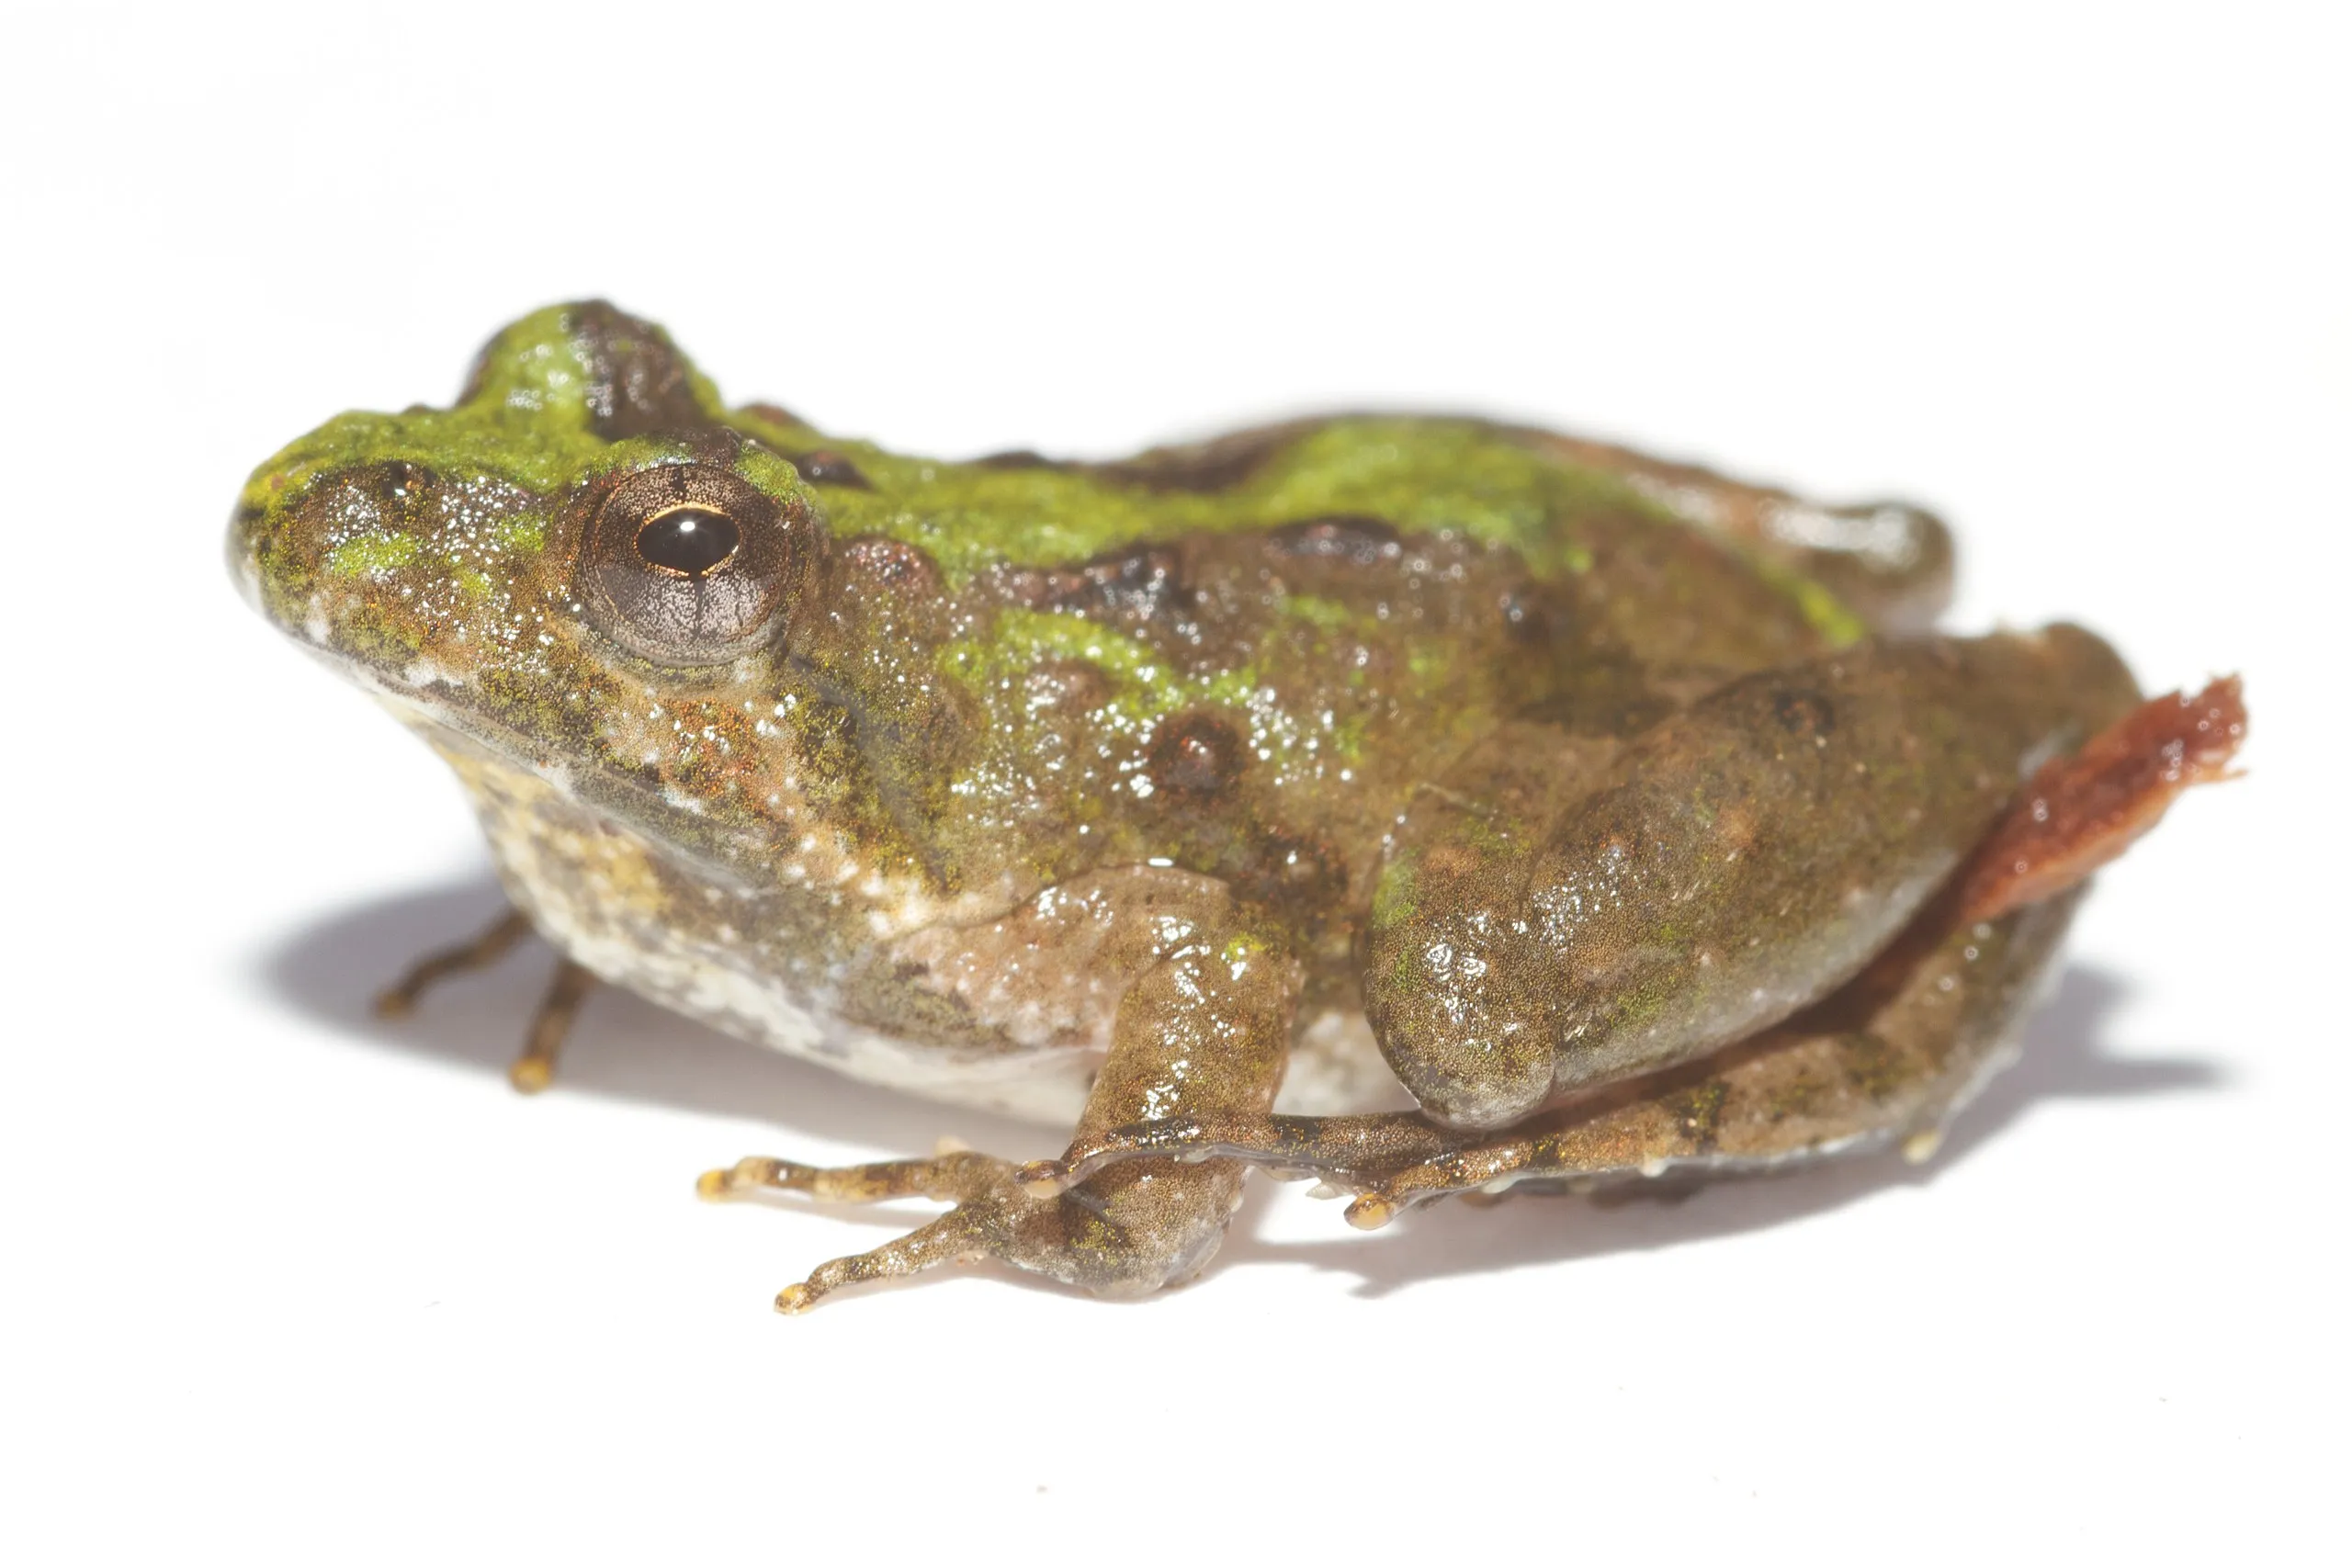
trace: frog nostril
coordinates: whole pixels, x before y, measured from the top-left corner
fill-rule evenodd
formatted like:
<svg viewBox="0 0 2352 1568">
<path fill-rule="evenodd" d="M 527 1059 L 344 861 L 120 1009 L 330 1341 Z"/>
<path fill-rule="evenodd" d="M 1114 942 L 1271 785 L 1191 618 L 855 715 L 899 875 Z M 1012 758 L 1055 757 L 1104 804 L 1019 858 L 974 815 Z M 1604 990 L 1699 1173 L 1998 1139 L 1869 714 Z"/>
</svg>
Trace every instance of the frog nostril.
<svg viewBox="0 0 2352 1568">
<path fill-rule="evenodd" d="M 375 471 L 385 496 L 404 503 L 420 496 L 429 482 L 429 474 L 418 465 L 402 460 L 393 459 L 381 463 Z"/>
<path fill-rule="evenodd" d="M 738 549 L 741 536 L 737 525 L 723 513 L 706 507 L 686 505 L 662 512 L 643 524 L 636 537 L 637 551 L 649 565 L 686 577 L 702 577 L 729 560 Z"/>
</svg>

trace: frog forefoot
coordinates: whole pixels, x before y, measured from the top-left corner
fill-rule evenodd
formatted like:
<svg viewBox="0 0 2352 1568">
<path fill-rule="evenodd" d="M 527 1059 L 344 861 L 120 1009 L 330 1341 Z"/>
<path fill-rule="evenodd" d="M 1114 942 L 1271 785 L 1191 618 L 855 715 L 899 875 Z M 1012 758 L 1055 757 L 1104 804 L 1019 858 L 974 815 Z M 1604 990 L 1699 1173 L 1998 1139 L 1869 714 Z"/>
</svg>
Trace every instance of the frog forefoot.
<svg viewBox="0 0 2352 1568">
<path fill-rule="evenodd" d="M 1208 1261 L 1240 1196 L 1246 1172 L 1237 1165 L 1136 1161 L 1060 1195 L 1041 1199 L 1021 1187 L 1013 1162 L 956 1148 L 929 1158 L 826 1168 L 756 1156 L 702 1175 L 696 1192 L 716 1201 L 765 1190 L 794 1190 L 825 1201 L 876 1202 L 913 1196 L 952 1201 L 950 1212 L 881 1247 L 826 1262 L 775 1297 L 776 1311 L 797 1314 L 841 1286 L 916 1274 L 945 1262 L 998 1261 L 1105 1296 L 1139 1296 L 1190 1278 Z"/>
<path fill-rule="evenodd" d="M 526 915 L 511 908 L 470 940 L 426 953 L 373 999 L 374 1010 L 380 1018 L 396 1019 L 411 1015 L 423 995 L 448 977 L 492 966 L 534 929 Z M 534 1015 L 521 1052 L 508 1068 L 509 1082 L 519 1093 L 533 1094 L 548 1088 L 560 1047 L 596 977 L 589 971 L 568 959 L 560 962 Z"/>
<path fill-rule="evenodd" d="M 696 1180 L 697 1194 L 708 1200 L 722 1200 L 761 1190 L 801 1191 L 823 1202 L 876 1203 L 913 1196 L 962 1201 L 978 1198 L 1002 1183 L 1013 1168 L 1007 1160 L 945 1145 L 931 1158 L 887 1161 L 828 1168 L 767 1156 L 746 1157 L 731 1167 L 707 1171 Z"/>
<path fill-rule="evenodd" d="M 509 1082 L 519 1093 L 533 1094 L 545 1089 L 551 1081 L 558 1055 L 586 997 L 596 982 L 594 975 L 580 964 L 565 959 L 552 976 L 526 1037 L 524 1048 L 508 1068 Z"/>
<path fill-rule="evenodd" d="M 510 908 L 476 935 L 464 942 L 431 951 L 412 964 L 395 983 L 376 994 L 372 1008 L 380 1018 L 404 1018 L 413 1011 L 423 995 L 448 977 L 492 966 L 504 957 L 533 929 L 526 916 Z"/>
<path fill-rule="evenodd" d="M 378 1018 L 406 1018 L 416 1010 L 416 1000 L 445 979 L 492 966 L 532 931 L 532 920 L 520 909 L 510 909 L 473 936 L 451 947 L 439 947 L 408 966 L 407 972 L 376 994 Z M 595 977 L 570 959 L 561 959 L 522 1041 L 522 1052 L 505 1070 L 505 1081 L 530 1097 L 555 1079 L 555 1060 L 589 991 L 595 988 Z"/>
</svg>

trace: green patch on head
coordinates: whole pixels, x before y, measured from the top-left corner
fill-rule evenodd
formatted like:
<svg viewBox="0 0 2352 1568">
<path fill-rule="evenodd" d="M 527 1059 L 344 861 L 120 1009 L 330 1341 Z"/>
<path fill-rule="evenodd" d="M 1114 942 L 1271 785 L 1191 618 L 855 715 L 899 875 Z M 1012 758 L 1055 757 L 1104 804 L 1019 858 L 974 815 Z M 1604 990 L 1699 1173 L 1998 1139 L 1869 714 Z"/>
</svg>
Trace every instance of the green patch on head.
<svg viewBox="0 0 2352 1568">
<path fill-rule="evenodd" d="M 592 413 L 589 401 L 595 369 L 589 346 L 572 328 L 572 308 L 560 305 L 536 311 L 502 329 L 480 353 L 460 409 L 480 417 L 526 422 L 583 434 L 591 431 Z"/>
<path fill-rule="evenodd" d="M 586 308 L 566 305 L 536 311 L 502 330 L 481 352 L 461 400 L 448 410 L 414 409 L 398 413 L 351 412 L 335 417 L 291 444 L 254 471 L 243 491 L 246 504 L 265 508 L 290 503 L 320 475 L 391 462 L 409 462 L 451 481 L 491 479 L 550 497 L 592 475 L 681 456 L 674 440 L 606 440 L 598 433 L 599 403 L 616 395 L 599 381 L 617 375 L 615 365 L 641 344 L 611 323 L 627 320 L 613 311 L 599 320 L 607 335 L 593 339 L 582 320 Z M 678 367 L 685 387 L 682 415 L 718 421 L 725 412 L 714 386 L 660 339 L 656 328 L 641 344 Z M 757 459 L 783 473 L 745 475 L 781 496 L 799 488 L 786 463 L 762 452 Z"/>
<path fill-rule="evenodd" d="M 334 547 L 325 558 L 325 569 L 333 575 L 346 578 L 363 578 L 393 571 L 413 560 L 420 545 L 413 534 L 372 531 L 346 540 Z"/>
<path fill-rule="evenodd" d="M 498 332 L 479 355 L 459 407 L 480 413 L 589 433 L 600 414 L 611 412 L 595 406 L 600 395 L 610 398 L 606 381 L 620 378 L 622 365 L 653 356 L 682 373 L 689 400 L 706 420 L 718 421 L 726 413 L 715 386 L 680 354 L 658 327 L 639 321 L 600 303 L 554 305 L 528 314 Z"/>
<path fill-rule="evenodd" d="M 545 549 L 548 522 L 544 513 L 534 512 L 502 520 L 495 527 L 495 537 L 501 547 L 514 554 L 533 554 Z"/>
<path fill-rule="evenodd" d="M 603 453 L 605 444 L 592 434 L 484 415 L 466 406 L 453 411 L 385 414 L 356 412 L 340 415 L 295 441 L 256 469 L 247 483 L 243 499 L 249 504 L 265 508 L 290 503 L 318 477 L 396 461 L 406 462 L 447 477 L 490 479 L 542 493 L 560 491 Z"/>
<path fill-rule="evenodd" d="M 339 648 L 352 658 L 384 668 L 400 669 L 424 652 L 424 635 L 412 620 L 378 605 L 362 604 L 350 610 L 338 624 L 334 636 Z"/>
</svg>

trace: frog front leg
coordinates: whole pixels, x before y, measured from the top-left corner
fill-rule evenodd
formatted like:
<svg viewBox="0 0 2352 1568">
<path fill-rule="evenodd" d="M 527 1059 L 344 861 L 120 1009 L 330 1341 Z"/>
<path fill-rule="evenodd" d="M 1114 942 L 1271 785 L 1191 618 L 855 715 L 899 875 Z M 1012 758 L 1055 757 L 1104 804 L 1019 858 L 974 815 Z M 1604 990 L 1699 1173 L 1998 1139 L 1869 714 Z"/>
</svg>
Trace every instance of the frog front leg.
<svg viewBox="0 0 2352 1568">
<path fill-rule="evenodd" d="M 374 998 L 374 1009 L 381 1018 L 403 1018 L 413 1011 L 424 994 L 449 977 L 495 965 L 534 930 L 528 916 L 511 908 L 469 941 L 426 953 Z M 507 1071 L 510 1083 L 519 1093 L 537 1093 L 549 1086 L 560 1047 L 595 979 L 591 972 L 569 959 L 562 959 L 551 978 L 526 1034 L 524 1046 Z"/>
<path fill-rule="evenodd" d="M 830 1169 L 756 1157 L 703 1176 L 696 1190 L 706 1198 L 724 1198 L 763 1188 L 802 1191 L 825 1201 L 870 1201 L 913 1195 L 951 1201 L 956 1207 L 932 1223 L 871 1251 L 825 1263 L 776 1298 L 778 1311 L 798 1313 L 841 1285 L 918 1272 L 943 1262 L 987 1257 L 1111 1297 L 1140 1295 L 1189 1278 L 1211 1258 L 1242 1194 L 1248 1167 L 1241 1162 L 1140 1159 L 1045 1199 L 1022 1189 L 1011 1162 L 956 1149 L 933 1157 Z M 1172 1117 L 1265 1116 L 1281 1080 L 1298 988 L 1297 969 L 1281 941 L 1248 931 L 1219 891 L 1187 908 L 1162 907 L 1151 922 L 1161 931 L 1154 951 L 1117 1002 L 1110 1052 L 1094 1083 L 1074 1137 L 1084 1143 L 1122 1125 Z"/>
</svg>

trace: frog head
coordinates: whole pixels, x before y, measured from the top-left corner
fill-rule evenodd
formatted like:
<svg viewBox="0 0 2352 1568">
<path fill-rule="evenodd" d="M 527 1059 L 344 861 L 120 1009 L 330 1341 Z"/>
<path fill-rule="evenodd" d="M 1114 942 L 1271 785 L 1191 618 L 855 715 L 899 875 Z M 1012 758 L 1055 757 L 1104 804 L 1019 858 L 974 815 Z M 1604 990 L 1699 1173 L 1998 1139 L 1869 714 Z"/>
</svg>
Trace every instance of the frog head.
<svg viewBox="0 0 2352 1568">
<path fill-rule="evenodd" d="M 452 409 L 342 414 L 278 453 L 252 475 L 230 530 L 231 567 L 251 600 L 285 631 L 373 692 L 444 750 L 527 772 L 606 819 L 709 863 L 754 859 L 772 872 L 776 843 L 826 834 L 849 860 L 909 859 L 903 788 L 881 774 L 924 766 L 885 752 L 892 725 L 845 720 L 860 682 L 825 678 L 826 648 L 869 635 L 857 615 L 888 613 L 905 569 L 834 547 L 814 497 L 791 462 L 729 422 L 715 390 L 656 327 L 594 301 L 542 310 L 493 337 Z M 827 596 L 854 609 L 812 614 Z"/>
</svg>

